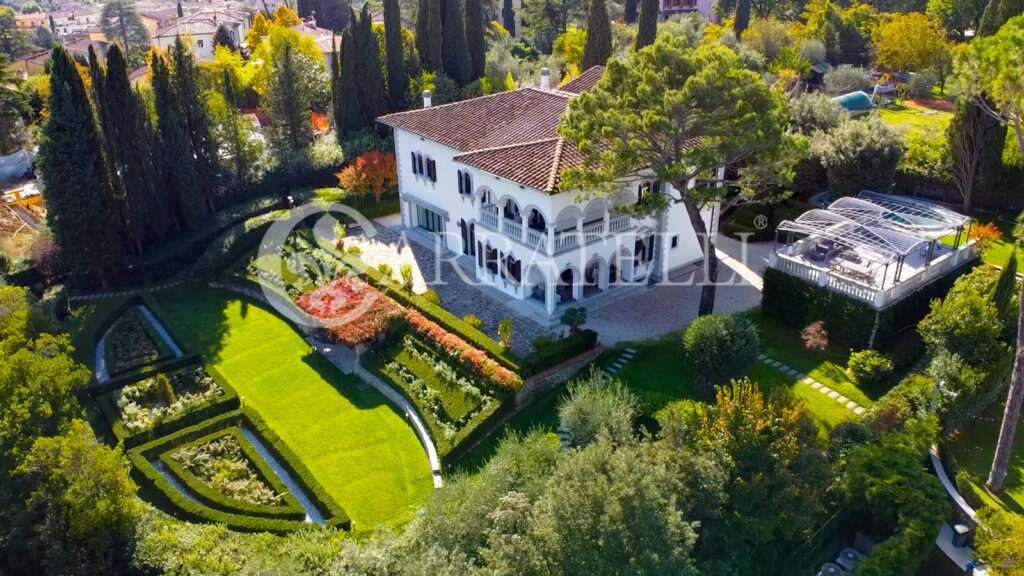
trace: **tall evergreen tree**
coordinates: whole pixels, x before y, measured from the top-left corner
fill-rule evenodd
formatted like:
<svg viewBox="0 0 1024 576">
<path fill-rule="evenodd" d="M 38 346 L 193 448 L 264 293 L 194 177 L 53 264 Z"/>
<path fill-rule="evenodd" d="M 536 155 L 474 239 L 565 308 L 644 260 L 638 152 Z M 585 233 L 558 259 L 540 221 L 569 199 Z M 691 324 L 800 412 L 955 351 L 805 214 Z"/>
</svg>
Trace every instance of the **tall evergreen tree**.
<svg viewBox="0 0 1024 576">
<path fill-rule="evenodd" d="M 645 47 L 654 43 L 657 31 L 657 23 L 660 11 L 660 0 L 641 0 L 640 11 L 637 36 L 635 41 L 634 50 L 638 51 Z"/>
<path fill-rule="evenodd" d="M 340 58 L 336 51 L 333 55 L 335 62 L 333 69 L 337 71 L 332 77 L 332 100 L 337 136 L 340 141 L 362 130 L 366 127 L 359 100 L 359 81 L 355 38 L 351 24 L 342 34 Z"/>
<path fill-rule="evenodd" d="M 42 129 L 38 161 L 48 209 L 48 223 L 63 258 L 70 268 L 77 270 L 85 269 L 97 274 L 102 284 L 106 283 L 103 271 L 120 256 L 117 235 L 111 233 L 111 207 L 101 151 L 101 143 L 84 85 L 72 59 L 59 44 L 52 52 L 50 81 L 51 93 L 48 104 L 50 114 Z"/>
<path fill-rule="evenodd" d="M 468 52 L 462 5 L 460 0 L 446 0 L 445 19 L 442 31 L 442 57 L 444 73 L 462 87 L 470 81 L 471 67 L 470 56 Z"/>
<path fill-rule="evenodd" d="M 515 30 L 515 14 L 513 0 L 503 0 L 501 13 L 503 26 L 509 33 L 512 37 L 517 37 L 517 30 Z"/>
<path fill-rule="evenodd" d="M 200 191 L 207 208 L 212 209 L 215 195 L 219 184 L 218 147 L 213 137 L 206 99 L 202 97 L 202 88 L 199 78 L 199 69 L 191 53 L 179 35 L 176 39 L 172 50 L 173 64 L 172 80 L 174 95 L 174 104 L 177 108 L 186 134 L 190 141 L 195 156 L 196 172 L 199 178 Z"/>
<path fill-rule="evenodd" d="M 113 170 L 110 179 L 114 195 L 120 207 L 126 239 L 137 252 L 141 252 L 142 244 L 148 239 L 162 236 L 166 229 L 166 208 L 163 204 L 162 190 L 157 187 L 158 179 L 154 177 L 158 172 L 149 148 L 151 141 L 148 112 L 144 103 L 140 101 L 129 80 L 126 59 L 118 46 L 114 45 L 108 50 L 106 78 L 97 102 L 105 147 L 110 157 L 109 164 Z"/>
<path fill-rule="evenodd" d="M 408 88 L 408 79 L 405 72 L 400 5 L 398 0 L 384 0 L 383 8 L 384 12 L 385 54 L 386 62 L 388 103 L 391 110 L 400 110 L 405 108 L 406 92 Z"/>
<path fill-rule="evenodd" d="M 737 38 L 739 38 L 749 25 L 750 19 L 752 0 L 738 0 L 734 18 L 733 29 Z"/>
<path fill-rule="evenodd" d="M 486 24 L 483 7 L 482 0 L 465 0 L 465 15 L 466 41 L 471 63 L 470 70 L 470 79 L 474 80 L 483 77 L 486 71 L 486 51 L 485 28 Z"/>
<path fill-rule="evenodd" d="M 357 44 L 359 52 L 359 62 L 361 66 L 359 84 L 362 107 L 367 126 L 372 126 L 379 115 L 385 110 L 387 98 L 385 90 L 379 41 L 372 27 L 372 18 L 367 1 L 363 6 L 358 23 L 358 29 Z"/>
<path fill-rule="evenodd" d="M 612 44 L 610 20 L 604 0 L 591 0 L 587 26 L 587 36 L 581 61 L 581 71 L 596 65 L 605 65 L 612 52 Z"/>
<path fill-rule="evenodd" d="M 637 21 L 638 8 L 639 4 L 638 0 L 626 0 L 624 6 L 624 19 L 626 23 L 632 23 Z"/>
<path fill-rule="evenodd" d="M 417 9 L 417 17 L 414 30 L 416 46 L 423 69 L 430 71 L 434 70 L 433 64 L 430 60 L 431 51 L 430 50 L 429 24 L 430 20 L 429 13 L 431 0 L 418 0 Z"/>
<path fill-rule="evenodd" d="M 303 153 L 311 143 L 313 137 L 310 113 L 312 104 L 310 91 L 301 86 L 306 79 L 300 68 L 300 56 L 291 41 L 283 43 L 273 56 L 270 63 L 271 69 L 267 92 L 263 98 L 263 108 L 271 121 L 270 142 L 280 151 L 298 155 Z"/>
<path fill-rule="evenodd" d="M 192 228 L 197 226 L 205 212 L 193 148 L 175 104 L 176 95 L 173 86 L 167 61 L 162 55 L 154 54 L 151 64 L 152 79 L 160 147 L 160 164 L 163 189 L 172 194 L 171 199 L 177 223 L 181 226 Z"/>
<path fill-rule="evenodd" d="M 425 0 L 427 7 L 426 45 L 428 56 L 426 62 L 429 62 L 429 66 L 424 67 L 430 71 L 439 72 L 443 70 L 442 41 L 442 4 L 443 0 Z M 423 53 L 421 48 L 421 60 L 423 60 Z"/>
</svg>

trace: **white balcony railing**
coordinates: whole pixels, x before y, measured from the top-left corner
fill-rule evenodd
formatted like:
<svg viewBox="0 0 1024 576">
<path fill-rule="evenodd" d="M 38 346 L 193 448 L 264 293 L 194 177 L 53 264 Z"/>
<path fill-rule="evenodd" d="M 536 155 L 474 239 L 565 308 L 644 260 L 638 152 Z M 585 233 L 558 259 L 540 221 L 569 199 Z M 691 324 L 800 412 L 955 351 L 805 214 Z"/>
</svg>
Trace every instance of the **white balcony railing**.
<svg viewBox="0 0 1024 576">
<path fill-rule="evenodd" d="M 522 224 L 508 219 L 503 219 L 503 233 L 513 239 L 518 240 L 522 240 Z"/>
<path fill-rule="evenodd" d="M 547 248 L 547 231 L 539 231 L 527 228 L 527 244 L 531 247 L 538 249 L 545 252 Z"/>
<path fill-rule="evenodd" d="M 630 228 L 630 218 L 627 216 L 619 216 L 611 219 L 609 226 L 611 233 L 616 233 L 624 231 Z"/>
<path fill-rule="evenodd" d="M 497 231 L 498 229 L 498 207 L 492 204 L 490 205 L 482 205 L 480 209 L 480 222 L 487 228 Z"/>
<path fill-rule="evenodd" d="M 568 231 L 556 234 L 555 239 L 555 252 L 557 253 L 576 248 L 580 246 L 579 235 L 575 230 Z"/>
<path fill-rule="evenodd" d="M 603 220 L 585 225 L 583 228 L 584 243 L 589 243 L 603 238 L 605 234 L 604 227 L 604 221 Z"/>
</svg>

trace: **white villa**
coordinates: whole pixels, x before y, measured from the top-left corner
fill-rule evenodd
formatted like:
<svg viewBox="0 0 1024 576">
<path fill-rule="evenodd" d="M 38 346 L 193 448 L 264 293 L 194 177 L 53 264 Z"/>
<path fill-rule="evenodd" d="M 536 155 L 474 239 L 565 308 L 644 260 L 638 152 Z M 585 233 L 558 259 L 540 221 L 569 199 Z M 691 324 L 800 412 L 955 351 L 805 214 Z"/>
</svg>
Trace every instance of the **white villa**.
<svg viewBox="0 0 1024 576">
<path fill-rule="evenodd" d="M 682 204 L 673 205 L 666 213 L 668 232 L 662 243 L 656 240 L 657 221 L 653 218 L 635 219 L 618 212 L 615 207 L 639 201 L 654 187 L 669 185 L 640 178 L 622 190 L 618 199 L 611 203 L 601 198 L 577 199 L 577 191 L 560 189 L 562 171 L 582 163 L 580 151 L 560 137 L 556 130 L 570 100 L 596 84 L 604 70 L 596 66 L 559 88 L 550 88 L 547 75 L 542 75 L 541 88 L 525 88 L 432 107 L 425 92 L 425 108 L 381 117 L 378 121 L 394 129 L 403 228 L 433 235 L 444 249 L 456 253 L 464 268 L 474 271 L 477 280 L 513 298 L 536 306 L 539 314 L 554 315 L 560 307 L 584 304 L 597 295 L 608 293 L 610 298 L 622 287 L 664 278 L 672 271 L 702 260 L 702 250 Z M 710 230 L 715 230 L 715 206 L 703 214 Z M 657 250 L 661 250 L 662 270 L 654 270 Z"/>
<path fill-rule="evenodd" d="M 792 221 L 784 221 L 777 227 L 775 248 L 767 261 L 770 267 L 881 309 L 888 307 L 977 256 L 979 252 L 977 241 L 969 240 L 972 219 L 934 203 L 907 197 L 863 191 L 856 197 L 841 197 L 824 209 L 811 209 Z"/>
</svg>

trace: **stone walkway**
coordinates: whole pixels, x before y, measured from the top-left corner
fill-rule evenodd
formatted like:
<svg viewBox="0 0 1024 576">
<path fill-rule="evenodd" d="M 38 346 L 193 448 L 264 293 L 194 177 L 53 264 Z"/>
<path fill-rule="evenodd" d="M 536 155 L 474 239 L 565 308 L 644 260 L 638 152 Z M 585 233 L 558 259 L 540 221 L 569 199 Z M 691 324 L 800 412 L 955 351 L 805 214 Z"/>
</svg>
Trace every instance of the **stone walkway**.
<svg viewBox="0 0 1024 576">
<path fill-rule="evenodd" d="M 842 395 L 837 391 L 831 389 L 820 382 L 794 369 L 779 361 L 773 359 L 761 353 L 758 358 L 760 361 L 809 385 L 820 393 L 824 394 L 833 399 L 858 415 L 862 415 L 865 411 L 865 408 L 859 405 L 854 401 L 849 399 Z"/>
<path fill-rule="evenodd" d="M 627 364 L 633 358 L 636 353 L 636 349 L 631 347 L 625 349 L 618 359 L 617 359 L 606 367 L 603 372 L 605 376 L 613 376 Z"/>
</svg>

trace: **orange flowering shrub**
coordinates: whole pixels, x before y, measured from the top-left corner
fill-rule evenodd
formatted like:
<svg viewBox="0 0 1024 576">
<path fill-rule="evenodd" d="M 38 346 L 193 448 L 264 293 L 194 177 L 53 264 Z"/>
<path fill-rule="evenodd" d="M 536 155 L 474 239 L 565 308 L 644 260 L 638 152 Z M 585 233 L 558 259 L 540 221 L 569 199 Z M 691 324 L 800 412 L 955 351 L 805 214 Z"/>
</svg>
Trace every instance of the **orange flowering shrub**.
<svg viewBox="0 0 1024 576">
<path fill-rule="evenodd" d="M 303 294 L 296 299 L 296 304 L 303 310 L 321 321 L 321 327 L 325 332 L 338 341 L 350 346 L 370 343 L 391 326 L 393 321 L 403 316 L 403 309 L 396 302 L 357 277 L 344 276 L 336 279 L 331 283 Z"/>
<path fill-rule="evenodd" d="M 412 328 L 418 335 L 444 353 L 456 360 L 476 374 L 487 379 L 498 386 L 513 391 L 518 391 L 522 385 L 522 380 L 513 372 L 505 368 L 492 359 L 483 351 L 472 346 L 457 336 L 452 334 L 414 309 L 407 309 L 406 318 Z"/>
<path fill-rule="evenodd" d="M 975 222 L 970 232 L 969 239 L 978 241 L 979 249 L 983 252 L 994 242 L 998 241 L 1002 238 L 1002 233 L 994 223 L 983 223 Z"/>
</svg>

